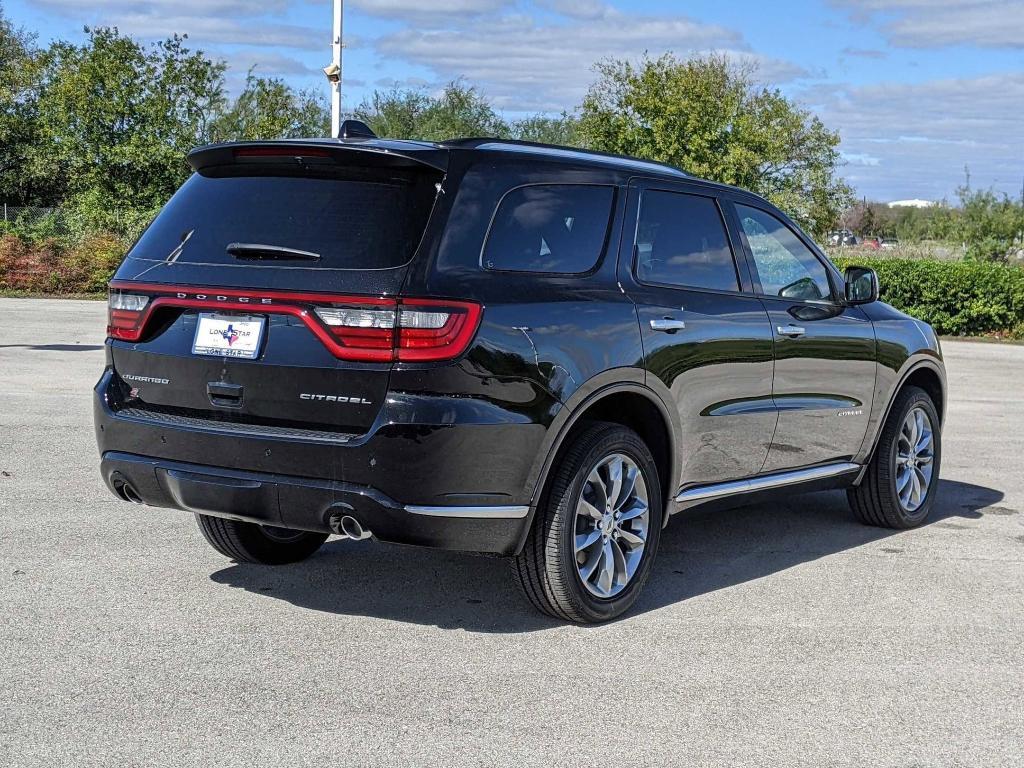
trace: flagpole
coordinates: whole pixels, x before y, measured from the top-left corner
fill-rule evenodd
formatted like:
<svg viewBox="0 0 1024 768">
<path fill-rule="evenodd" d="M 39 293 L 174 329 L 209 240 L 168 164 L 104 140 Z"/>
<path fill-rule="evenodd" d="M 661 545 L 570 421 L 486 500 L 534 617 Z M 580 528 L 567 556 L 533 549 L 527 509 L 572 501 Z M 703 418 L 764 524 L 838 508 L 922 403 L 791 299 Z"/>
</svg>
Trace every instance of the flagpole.
<svg viewBox="0 0 1024 768">
<path fill-rule="evenodd" d="M 337 77 L 329 77 L 331 89 L 331 136 L 336 138 L 340 135 L 341 113 L 341 96 L 342 78 L 341 74 L 342 58 L 342 40 L 343 0 L 334 0 L 333 30 L 332 49 L 333 54 L 332 67 Z"/>
</svg>

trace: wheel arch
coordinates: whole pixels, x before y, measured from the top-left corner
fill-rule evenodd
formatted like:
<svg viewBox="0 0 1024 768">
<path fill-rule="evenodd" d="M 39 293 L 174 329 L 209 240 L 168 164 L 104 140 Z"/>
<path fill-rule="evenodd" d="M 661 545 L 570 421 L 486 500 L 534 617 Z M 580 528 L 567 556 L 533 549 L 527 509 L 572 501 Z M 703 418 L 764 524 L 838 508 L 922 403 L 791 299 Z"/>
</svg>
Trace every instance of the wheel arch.
<svg viewBox="0 0 1024 768">
<path fill-rule="evenodd" d="M 529 515 L 517 551 L 521 549 L 550 479 L 551 472 L 563 450 L 570 444 L 572 437 L 583 423 L 595 420 L 607 421 L 627 426 L 638 433 L 650 449 L 658 469 L 664 507 L 664 520 L 667 524 L 675 488 L 678 484 L 678 463 L 675 459 L 680 431 L 677 413 L 665 403 L 660 395 L 639 381 L 620 381 L 611 383 L 599 384 L 572 405 L 567 403 L 562 412 L 564 416 L 548 430 L 552 436 L 545 450 L 540 452 L 537 462 Z"/>
<path fill-rule="evenodd" d="M 940 426 L 944 423 L 947 400 L 947 391 L 946 378 L 941 365 L 929 357 L 910 362 L 892 389 L 880 418 L 874 428 L 870 443 L 863 462 L 866 466 L 874 456 L 880 439 L 894 404 L 903 390 L 908 386 L 916 386 L 928 393 L 934 404 L 940 420 Z"/>
</svg>

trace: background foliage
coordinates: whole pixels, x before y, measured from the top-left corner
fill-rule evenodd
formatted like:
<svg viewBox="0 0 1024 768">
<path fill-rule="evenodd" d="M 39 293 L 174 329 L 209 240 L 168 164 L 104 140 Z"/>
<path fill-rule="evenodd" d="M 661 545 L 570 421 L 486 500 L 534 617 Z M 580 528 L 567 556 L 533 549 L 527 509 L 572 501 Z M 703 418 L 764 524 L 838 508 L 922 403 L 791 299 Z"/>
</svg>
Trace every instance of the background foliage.
<svg viewBox="0 0 1024 768">
<path fill-rule="evenodd" d="M 852 203 L 852 192 L 840 177 L 839 135 L 778 90 L 759 83 L 754 67 L 717 55 L 680 58 L 667 54 L 634 62 L 610 59 L 595 65 L 595 80 L 582 102 L 557 116 L 541 115 L 508 121 L 475 86 L 457 79 L 436 93 L 416 89 L 377 91 L 353 111 L 381 136 L 439 141 L 462 136 L 487 136 L 583 147 L 665 161 L 701 177 L 744 187 L 767 197 L 821 239 L 836 226 L 905 241 L 896 255 L 915 257 L 940 252 L 969 260 L 946 263 L 853 257 L 878 269 L 887 301 L 934 324 L 941 333 L 994 333 L 1024 335 L 1024 270 L 990 262 L 1006 261 L 1023 248 L 1024 206 L 991 191 L 960 188 L 957 205 L 891 209 L 881 203 Z M 82 43 L 56 41 L 43 49 L 34 35 L 9 23 L 0 4 L 0 202 L 37 211 L 0 220 L 0 290 L 60 293 L 101 292 L 129 244 L 191 172 L 184 157 L 194 146 L 226 140 L 327 136 L 330 112 L 319 92 L 296 90 L 280 79 L 260 77 L 252 70 L 234 94 L 227 91 L 225 63 L 191 48 L 183 35 L 145 44 L 112 28 L 87 29 Z"/>
<path fill-rule="evenodd" d="M 925 260 L 911 261 L 856 256 L 836 259 L 837 265 L 843 268 L 852 264 L 871 267 L 878 272 L 882 299 L 900 310 L 930 323 L 940 335 L 1000 335 L 1024 339 L 1024 269 L 999 263 L 963 261 L 949 262 Z"/>
</svg>

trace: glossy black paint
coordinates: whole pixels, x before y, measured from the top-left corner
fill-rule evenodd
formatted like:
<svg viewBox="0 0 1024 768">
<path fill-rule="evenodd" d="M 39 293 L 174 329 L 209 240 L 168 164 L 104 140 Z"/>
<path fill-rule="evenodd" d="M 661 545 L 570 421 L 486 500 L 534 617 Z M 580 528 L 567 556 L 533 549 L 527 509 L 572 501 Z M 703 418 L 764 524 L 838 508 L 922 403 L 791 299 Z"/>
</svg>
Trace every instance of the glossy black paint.
<svg viewBox="0 0 1024 768">
<path fill-rule="evenodd" d="M 661 478 L 670 512 L 678 489 L 839 460 L 866 462 L 898 385 L 925 369 L 946 390 L 940 351 L 930 328 L 878 302 L 856 307 L 842 299 L 842 276 L 822 257 L 837 289 L 835 302 L 793 302 L 759 296 L 747 246 L 730 207 L 734 201 L 753 203 L 786 219 L 758 197 L 646 163 L 528 145 L 475 141 L 438 145 L 360 140 L 325 143 L 345 157 L 372 157 L 372 162 L 424 163 L 445 173 L 422 243 L 408 266 L 370 272 L 285 270 L 167 263 L 145 254 L 125 260 L 115 279 L 211 288 L 226 287 L 448 298 L 482 303 L 483 319 L 470 349 L 457 361 L 440 364 L 349 363 L 335 359 L 305 325 L 288 316 L 269 316 L 266 342 L 258 361 L 198 359 L 190 353 L 197 314 L 190 309 L 171 314 L 157 333 L 140 344 L 108 340 L 106 369 L 96 388 L 95 420 L 105 479 L 128 476 L 146 501 L 158 505 L 195 509 L 196 476 L 254 483 L 264 490 L 223 494 L 201 499 L 206 512 L 239 516 L 246 503 L 288 526 L 323 530 L 325 510 L 350 502 L 383 540 L 504 554 L 515 553 L 526 534 L 547 476 L 574 426 L 593 412 L 638 427 L 639 412 L 652 414 L 667 457 Z M 481 250 L 497 203 L 511 188 L 540 183 L 613 185 L 615 214 L 602 255 L 590 273 L 570 276 L 488 271 L 480 265 Z M 717 198 L 729 231 L 742 290 L 729 293 L 641 284 L 633 267 L 636 208 L 643 188 L 683 190 Z M 412 520 L 403 505 L 530 505 L 527 518 L 486 524 L 458 519 Z M 311 390 L 350 394 L 369 403 L 356 405 L 303 400 L 298 395 Z M 132 404 L 195 418 L 187 423 L 133 416 Z M 210 384 L 244 389 L 241 406 L 214 402 Z M 667 317 L 683 320 L 686 328 L 672 333 L 652 330 L 649 321 Z M 808 329 L 803 338 L 784 338 L 775 329 L 796 322 Z M 225 157 L 221 147 L 194 155 L 196 166 Z M 321 438 L 266 432 L 266 427 L 315 431 Z"/>
</svg>

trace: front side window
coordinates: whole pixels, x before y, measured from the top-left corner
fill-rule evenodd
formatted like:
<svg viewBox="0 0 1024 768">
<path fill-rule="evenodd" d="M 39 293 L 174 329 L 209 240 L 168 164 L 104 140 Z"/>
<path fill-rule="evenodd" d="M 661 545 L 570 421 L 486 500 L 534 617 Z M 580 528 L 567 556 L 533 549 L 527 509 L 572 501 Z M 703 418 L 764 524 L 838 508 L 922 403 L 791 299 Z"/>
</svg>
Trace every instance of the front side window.
<svg viewBox="0 0 1024 768">
<path fill-rule="evenodd" d="M 483 252 L 483 264 L 487 269 L 547 273 L 574 274 L 585 273 L 594 268 L 603 252 L 612 211 L 614 187 L 606 186 L 552 184 L 519 187 L 505 195 L 498 207 Z"/>
<path fill-rule="evenodd" d="M 827 300 L 833 296 L 825 267 L 817 258 L 781 220 L 762 210 L 738 204 L 736 210 L 750 247 L 764 295 L 796 300 Z"/>
<path fill-rule="evenodd" d="M 739 290 L 737 274 L 724 223 L 715 200 L 707 197 L 666 191 L 646 191 L 643 196 L 637 231 L 637 277 L 644 282 L 674 286 L 733 291 Z"/>
</svg>

